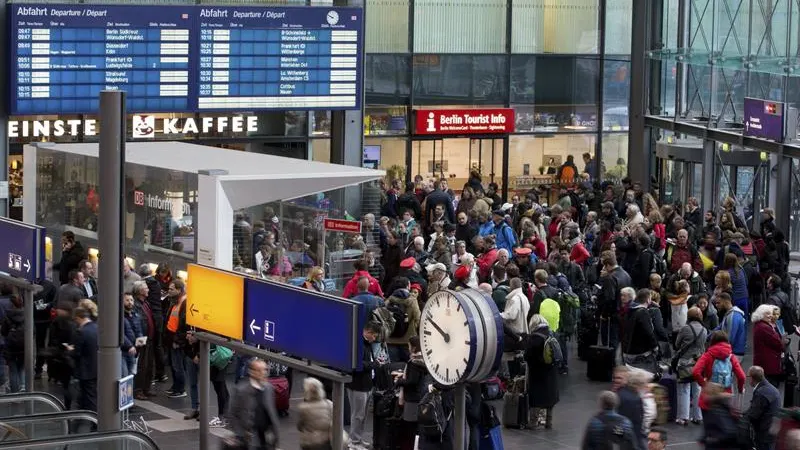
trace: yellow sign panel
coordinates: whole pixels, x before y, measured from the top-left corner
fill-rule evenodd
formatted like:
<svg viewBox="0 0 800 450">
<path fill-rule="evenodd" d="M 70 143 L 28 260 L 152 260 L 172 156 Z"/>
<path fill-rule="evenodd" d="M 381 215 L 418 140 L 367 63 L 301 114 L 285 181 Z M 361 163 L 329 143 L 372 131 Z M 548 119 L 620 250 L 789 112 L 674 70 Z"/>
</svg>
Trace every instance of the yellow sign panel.
<svg viewBox="0 0 800 450">
<path fill-rule="evenodd" d="M 188 268 L 187 291 L 187 305 L 186 318 L 189 325 L 217 334 L 238 340 L 243 338 L 244 281 L 243 277 L 224 271 L 194 264 L 190 264 Z"/>
</svg>

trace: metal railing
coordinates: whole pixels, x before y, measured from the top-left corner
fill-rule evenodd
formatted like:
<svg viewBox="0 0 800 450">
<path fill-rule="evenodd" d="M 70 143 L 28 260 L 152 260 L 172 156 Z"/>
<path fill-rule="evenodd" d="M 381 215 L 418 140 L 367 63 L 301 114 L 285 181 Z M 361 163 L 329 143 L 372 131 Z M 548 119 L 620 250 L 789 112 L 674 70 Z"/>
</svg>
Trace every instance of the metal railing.
<svg viewBox="0 0 800 450">
<path fill-rule="evenodd" d="M 65 409 L 62 401 L 53 395 L 45 392 L 28 392 L 24 393 L 17 393 L 0 395 L 0 405 L 7 404 L 12 404 L 25 402 L 34 403 L 41 403 L 52 407 L 57 412 L 61 412 Z M 33 410 L 27 413 L 32 414 Z M 0 408 L 0 410 L 5 410 L 4 408 Z M 1 413 L 0 417 L 3 417 Z"/>
<path fill-rule="evenodd" d="M 4 442 L 0 443 L 0 450 L 18 450 L 51 449 L 57 446 L 63 448 L 67 448 L 71 446 L 75 448 L 83 449 L 86 444 L 95 444 L 110 443 L 116 441 L 126 444 L 130 443 L 139 445 L 141 449 L 159 450 L 157 444 L 149 437 L 141 433 L 132 431 L 115 431 L 111 432 L 95 432 L 84 434 L 76 434 L 72 435 L 10 442 Z"/>
<path fill-rule="evenodd" d="M 18 416 L 0 419 L 0 426 L 4 426 L 11 431 L 20 427 L 31 430 L 31 434 L 22 432 L 23 436 L 16 435 L 21 439 L 27 439 L 36 438 L 35 434 L 34 424 L 47 423 L 47 424 L 58 423 L 63 423 L 63 436 L 69 435 L 71 421 L 86 421 L 96 425 L 97 423 L 97 416 L 95 412 L 84 410 L 76 410 L 74 411 L 69 411 L 48 413 L 22 416 Z M 0 438 L 0 442 L 5 442 L 13 433 L 9 432 L 2 438 Z M 53 435 L 45 437 L 57 437 Z"/>
</svg>

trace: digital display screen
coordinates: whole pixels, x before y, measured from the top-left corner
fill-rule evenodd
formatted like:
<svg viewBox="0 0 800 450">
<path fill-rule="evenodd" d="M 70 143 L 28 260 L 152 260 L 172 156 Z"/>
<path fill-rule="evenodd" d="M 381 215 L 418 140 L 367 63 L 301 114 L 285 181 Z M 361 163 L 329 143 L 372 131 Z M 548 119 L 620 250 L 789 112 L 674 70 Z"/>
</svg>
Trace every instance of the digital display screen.
<svg viewBox="0 0 800 450">
<path fill-rule="evenodd" d="M 95 114 L 99 106 L 99 93 L 103 90 L 123 90 L 127 92 L 127 109 L 131 112 L 175 112 L 328 109 L 359 109 L 361 104 L 362 9 L 356 8 L 304 7 L 229 7 L 193 6 L 20 4 L 10 6 L 9 28 L 11 35 L 10 114 Z"/>
</svg>

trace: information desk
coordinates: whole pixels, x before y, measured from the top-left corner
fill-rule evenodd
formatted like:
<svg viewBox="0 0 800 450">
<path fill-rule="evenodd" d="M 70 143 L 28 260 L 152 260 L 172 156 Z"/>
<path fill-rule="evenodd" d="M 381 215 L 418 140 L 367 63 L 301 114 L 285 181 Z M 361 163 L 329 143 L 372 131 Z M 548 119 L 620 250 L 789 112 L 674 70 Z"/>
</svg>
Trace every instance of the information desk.
<svg viewBox="0 0 800 450">
<path fill-rule="evenodd" d="M 103 90 L 125 90 L 128 94 L 128 111 L 135 112 L 242 111 L 300 109 L 359 109 L 361 93 L 362 10 L 358 8 L 308 7 L 225 7 L 198 6 L 16 4 L 10 6 L 9 23 L 11 50 L 10 64 L 11 114 L 46 114 L 97 113 L 99 92 Z"/>
</svg>

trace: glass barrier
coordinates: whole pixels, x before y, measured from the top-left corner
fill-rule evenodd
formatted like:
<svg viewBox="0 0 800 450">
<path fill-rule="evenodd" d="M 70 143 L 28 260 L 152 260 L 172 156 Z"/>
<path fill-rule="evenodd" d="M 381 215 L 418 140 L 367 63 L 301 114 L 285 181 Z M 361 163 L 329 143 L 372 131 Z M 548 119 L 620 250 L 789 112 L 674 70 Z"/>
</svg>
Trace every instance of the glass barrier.
<svg viewBox="0 0 800 450">
<path fill-rule="evenodd" d="M 0 450 L 65 450 L 69 449 L 76 450 L 98 450 L 112 447 L 124 450 L 158 450 L 157 444 L 147 436 L 141 433 L 130 431 L 118 431 L 114 432 L 100 432 L 85 434 L 76 434 L 68 436 L 54 437 L 11 442 L 0 442 Z"/>
<path fill-rule="evenodd" d="M 26 415 L 59 412 L 64 410 L 63 403 L 57 398 L 51 394 L 42 392 L 33 392 L 31 393 L 5 394 L 0 396 L 0 419 Z"/>
</svg>

